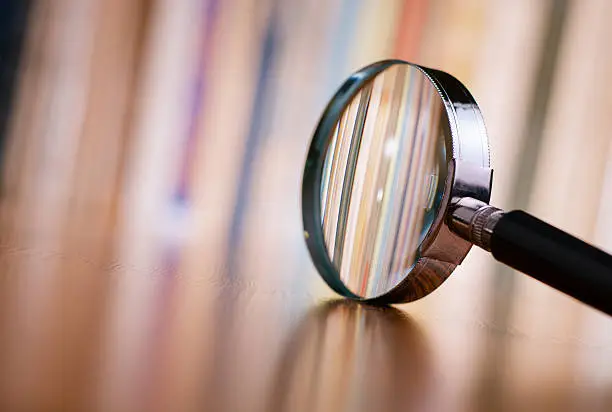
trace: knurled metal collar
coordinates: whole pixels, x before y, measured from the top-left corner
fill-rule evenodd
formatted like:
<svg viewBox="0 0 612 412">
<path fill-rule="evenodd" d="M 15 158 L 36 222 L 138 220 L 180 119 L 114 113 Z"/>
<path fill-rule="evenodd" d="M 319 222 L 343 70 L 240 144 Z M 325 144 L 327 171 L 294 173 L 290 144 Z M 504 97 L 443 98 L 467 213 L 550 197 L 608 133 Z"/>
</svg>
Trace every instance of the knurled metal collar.
<svg viewBox="0 0 612 412">
<path fill-rule="evenodd" d="M 485 206 L 476 211 L 475 215 L 472 220 L 470 229 L 470 241 L 474 244 L 479 246 L 488 251 L 492 250 L 490 246 L 493 229 L 498 221 L 503 215 L 503 211 L 492 206 Z"/>
</svg>

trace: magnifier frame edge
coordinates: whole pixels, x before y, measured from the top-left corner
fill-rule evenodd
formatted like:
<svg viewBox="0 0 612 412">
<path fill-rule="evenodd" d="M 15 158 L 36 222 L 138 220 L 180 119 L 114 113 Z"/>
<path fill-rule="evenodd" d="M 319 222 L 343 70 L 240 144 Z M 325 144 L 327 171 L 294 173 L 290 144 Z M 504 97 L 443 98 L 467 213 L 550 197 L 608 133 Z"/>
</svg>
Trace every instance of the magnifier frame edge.
<svg viewBox="0 0 612 412">
<path fill-rule="evenodd" d="M 315 266 L 328 285 L 337 293 L 355 300 L 377 304 L 401 303 L 417 300 L 436 289 L 465 257 L 473 245 L 451 233 L 446 221 L 452 199 L 458 196 L 470 196 L 487 203 L 490 199 L 492 169 L 490 165 L 488 141 L 482 115 L 473 97 L 460 81 L 446 73 L 399 60 L 385 60 L 369 65 L 351 75 L 339 89 L 326 107 L 315 130 L 308 154 L 303 176 L 302 205 L 305 240 Z M 436 219 L 422 243 L 422 255 L 404 279 L 388 292 L 374 298 L 363 298 L 351 292 L 340 279 L 339 273 L 329 258 L 321 225 L 321 181 L 324 162 L 331 135 L 344 110 L 361 89 L 376 76 L 394 64 L 407 64 L 420 70 L 432 82 L 443 101 L 449 119 L 450 135 L 445 137 L 451 150 L 447 151 L 448 171 L 444 201 Z"/>
</svg>

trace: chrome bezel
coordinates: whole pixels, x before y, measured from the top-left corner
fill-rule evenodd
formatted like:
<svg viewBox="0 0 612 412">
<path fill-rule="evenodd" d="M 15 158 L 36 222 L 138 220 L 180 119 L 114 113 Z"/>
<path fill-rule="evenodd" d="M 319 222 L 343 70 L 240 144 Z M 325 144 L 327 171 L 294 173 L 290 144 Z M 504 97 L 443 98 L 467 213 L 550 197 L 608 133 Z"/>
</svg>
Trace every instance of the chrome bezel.
<svg viewBox="0 0 612 412">
<path fill-rule="evenodd" d="M 464 259 L 472 245 L 451 232 L 447 223 L 449 208 L 455 198 L 470 197 L 488 203 L 490 199 L 492 171 L 490 165 L 488 140 L 482 115 L 475 100 L 461 82 L 449 74 L 399 60 L 386 60 L 369 65 L 351 75 L 338 90 L 324 110 L 312 139 L 304 170 L 302 190 L 302 208 L 305 240 L 314 263 L 320 274 L 330 287 L 340 294 L 353 299 L 375 303 L 395 303 L 412 301 L 421 298 L 437 288 Z M 320 189 L 324 161 L 333 131 L 344 110 L 362 88 L 377 75 L 391 66 L 397 64 L 405 64 L 417 68 L 432 82 L 443 101 L 449 121 L 449 132 L 446 136 L 448 170 L 444 190 L 444 199 L 437 217 L 421 244 L 421 257 L 403 280 L 389 292 L 367 299 L 356 295 L 345 286 L 330 259 L 325 245 L 321 224 L 321 206 Z"/>
</svg>

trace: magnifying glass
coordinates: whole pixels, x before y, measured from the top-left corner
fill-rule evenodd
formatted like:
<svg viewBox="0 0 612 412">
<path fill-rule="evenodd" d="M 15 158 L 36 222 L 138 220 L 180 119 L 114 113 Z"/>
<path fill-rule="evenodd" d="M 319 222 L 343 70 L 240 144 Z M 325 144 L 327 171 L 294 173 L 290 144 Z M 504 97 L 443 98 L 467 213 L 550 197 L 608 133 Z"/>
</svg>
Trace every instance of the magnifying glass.
<svg viewBox="0 0 612 412">
<path fill-rule="evenodd" d="M 482 115 L 475 101 L 465 86 L 449 74 L 398 60 L 387 60 L 372 64 L 352 74 L 342 85 L 325 108 L 313 137 L 304 169 L 302 193 L 304 236 L 315 265 L 327 284 L 339 294 L 357 300 L 384 304 L 414 301 L 434 291 L 464 259 L 473 244 L 490 252 L 498 260 L 608 314 L 612 314 L 612 256 L 522 211 L 505 212 L 489 205 L 493 172 L 490 164 L 488 140 Z"/>
</svg>

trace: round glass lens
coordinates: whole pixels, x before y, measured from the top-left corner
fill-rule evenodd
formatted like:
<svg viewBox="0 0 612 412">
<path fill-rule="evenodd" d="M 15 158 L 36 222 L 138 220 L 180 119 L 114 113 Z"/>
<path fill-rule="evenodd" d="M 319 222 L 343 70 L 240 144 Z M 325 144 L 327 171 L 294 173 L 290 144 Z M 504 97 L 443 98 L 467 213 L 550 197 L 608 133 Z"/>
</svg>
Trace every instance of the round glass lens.
<svg viewBox="0 0 612 412">
<path fill-rule="evenodd" d="M 351 292 L 363 298 L 373 298 L 388 292 L 407 276 L 420 256 L 420 245 L 431 228 L 442 201 L 447 168 L 444 130 L 448 129 L 449 120 L 439 93 L 428 77 L 419 69 L 407 64 L 397 64 L 391 66 L 366 83 L 345 108 L 331 136 L 324 160 L 321 187 L 321 225 L 328 254 L 343 282 Z"/>
</svg>

